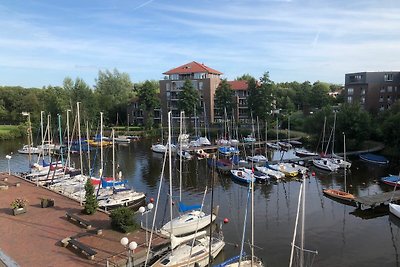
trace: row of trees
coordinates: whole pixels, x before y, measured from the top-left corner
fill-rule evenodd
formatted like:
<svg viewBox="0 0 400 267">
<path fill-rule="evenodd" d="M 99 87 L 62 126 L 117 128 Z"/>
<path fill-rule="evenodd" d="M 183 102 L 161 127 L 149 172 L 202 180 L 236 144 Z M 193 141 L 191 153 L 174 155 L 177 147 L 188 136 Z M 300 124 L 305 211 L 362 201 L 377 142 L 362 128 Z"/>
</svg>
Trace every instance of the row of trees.
<svg viewBox="0 0 400 267">
<path fill-rule="evenodd" d="M 100 71 L 92 89 L 84 80 L 77 78 L 74 80 L 68 77 L 64 79 L 63 86 L 48 86 L 41 89 L 35 88 L 10 87 L 8 86 L 0 87 L 0 120 L 5 124 L 18 124 L 25 120 L 20 113 L 25 112 L 30 112 L 32 122 L 36 123 L 40 121 L 40 112 L 43 111 L 55 118 L 59 114 L 66 114 L 67 110 L 75 111 L 77 102 L 81 102 L 81 118 L 92 123 L 98 123 L 100 111 L 104 112 L 104 119 L 106 123 L 113 125 L 120 123 L 126 123 L 127 117 L 127 108 L 134 96 L 138 96 L 143 109 L 148 110 L 154 109 L 159 103 L 157 94 L 159 90 L 157 81 L 147 81 L 143 83 L 134 84 L 127 73 L 121 73 L 117 70 L 111 71 Z"/>
<path fill-rule="evenodd" d="M 276 83 L 271 80 L 267 71 L 258 80 L 248 74 L 236 78 L 236 80 L 245 80 L 248 84 L 248 93 L 247 102 L 249 113 L 263 121 L 273 122 L 278 115 L 272 110 L 280 110 L 279 114 L 282 127 L 287 127 L 288 116 L 291 116 L 291 128 L 311 133 L 321 132 L 324 116 L 333 121 L 333 106 L 337 112 L 337 132 L 346 132 L 349 139 L 355 146 L 367 139 L 383 140 L 393 148 L 400 149 L 400 139 L 397 128 L 400 121 L 400 104 L 395 105 L 389 110 L 379 114 L 376 119 L 357 105 L 347 105 L 343 103 L 343 97 L 334 98 L 328 95 L 328 92 L 337 90 L 340 86 L 317 81 L 312 84 L 308 81 L 304 82 Z M 148 128 L 152 127 L 154 108 L 159 107 L 159 85 L 157 81 L 150 81 L 134 84 L 127 73 L 121 73 L 117 70 L 111 71 L 100 71 L 93 88 L 80 78 L 75 79 L 65 78 L 62 87 L 47 86 L 42 88 L 0 87 L 0 122 L 12 124 L 17 124 L 25 120 L 20 113 L 27 111 L 31 113 L 31 118 L 34 123 L 40 121 L 40 110 L 55 116 L 59 114 L 65 114 L 67 109 L 75 110 L 76 102 L 81 102 L 81 118 L 93 123 L 98 123 L 100 110 L 104 113 L 105 122 L 110 125 L 121 123 L 126 124 L 126 109 L 133 98 L 137 97 L 141 108 L 143 109 Z M 200 96 L 198 92 L 193 86 L 190 80 L 186 80 L 179 95 L 178 109 L 185 111 L 187 117 L 192 117 L 195 112 L 200 112 Z M 227 81 L 223 79 L 216 90 L 215 97 L 215 108 L 222 116 L 225 109 L 230 117 L 234 106 L 234 92 Z"/>
</svg>

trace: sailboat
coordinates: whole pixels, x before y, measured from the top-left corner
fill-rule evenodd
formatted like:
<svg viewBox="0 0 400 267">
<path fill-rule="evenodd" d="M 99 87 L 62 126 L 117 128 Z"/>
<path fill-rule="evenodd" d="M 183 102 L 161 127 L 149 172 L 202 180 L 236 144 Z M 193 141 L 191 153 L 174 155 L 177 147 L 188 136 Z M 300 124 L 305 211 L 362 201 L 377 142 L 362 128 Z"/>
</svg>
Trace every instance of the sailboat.
<svg viewBox="0 0 400 267">
<path fill-rule="evenodd" d="M 194 229 L 195 235 L 192 240 L 175 247 L 173 243 L 174 237 L 177 233 L 178 230 L 175 219 L 172 219 L 172 162 L 171 151 L 169 151 L 169 167 L 170 189 L 170 212 L 171 220 L 168 225 L 169 229 L 169 236 L 171 240 L 171 251 L 161 258 L 151 266 L 167 266 L 171 267 L 186 266 L 197 266 L 202 267 L 208 265 L 210 258 L 216 257 L 226 244 L 221 237 L 217 237 L 203 236 L 199 237 L 197 231 L 200 227 L 201 219 L 198 219 Z M 168 143 L 171 144 L 171 112 L 168 113 L 169 134 Z M 180 221 L 184 226 L 178 229 L 185 229 L 197 219 L 193 218 L 188 222 Z M 211 223 L 211 218 L 208 216 L 208 222 Z"/>
<path fill-rule="evenodd" d="M 327 158 L 330 161 L 334 164 L 339 165 L 340 168 L 350 168 L 351 166 L 351 162 L 348 161 L 339 156 L 334 153 L 335 136 L 336 120 L 336 112 L 334 112 L 334 123 L 332 131 L 333 134 L 331 135 L 333 136 L 332 141 L 332 147 L 331 156 Z M 326 149 L 326 150 L 328 149 L 328 145 Z M 327 151 L 324 153 L 326 154 Z"/>
<path fill-rule="evenodd" d="M 239 255 L 229 259 L 222 263 L 217 266 L 219 267 L 224 267 L 228 266 L 229 267 L 244 266 L 259 267 L 263 267 L 264 265 L 261 259 L 260 259 L 254 255 L 254 181 L 254 177 L 252 177 L 251 181 L 248 186 L 247 199 L 246 208 L 244 218 L 241 246 L 240 253 Z M 250 196 L 251 196 L 251 244 L 250 248 L 252 253 L 246 257 L 244 251 L 244 247 L 246 232 L 247 216 L 248 212 Z"/>
<path fill-rule="evenodd" d="M 355 197 L 353 194 L 347 192 L 347 188 L 346 169 L 348 168 L 344 168 L 344 191 L 336 189 L 324 189 L 323 192 L 326 195 L 332 198 L 337 199 L 343 201 L 349 202 L 352 204 L 354 203 Z M 344 140 L 344 160 L 346 163 L 346 150 L 345 143 L 346 145 L 345 139 L 345 135 L 343 132 Z"/>
<path fill-rule="evenodd" d="M 299 194 L 297 212 L 294 231 L 293 235 L 293 239 L 291 245 L 291 254 L 290 258 L 289 267 L 296 266 L 302 267 L 307 266 L 312 266 L 315 257 L 318 253 L 317 251 L 313 251 L 305 249 L 304 246 L 305 241 L 304 240 L 305 232 L 304 234 L 305 226 L 305 196 L 306 176 L 304 173 L 300 187 Z M 299 216 L 301 212 L 301 225 L 300 240 L 300 245 L 296 245 L 297 232 Z M 300 210 L 301 207 L 301 211 Z"/>
<path fill-rule="evenodd" d="M 179 203 L 178 205 L 180 214 L 177 218 L 172 218 L 172 212 L 171 215 L 171 220 L 164 225 L 160 230 L 160 233 L 169 236 L 170 234 L 179 235 L 183 235 L 195 232 L 197 229 L 201 229 L 207 226 L 216 219 L 216 214 L 207 214 L 201 210 L 203 205 L 185 205 L 182 201 L 181 191 L 182 179 L 182 157 L 180 157 L 180 186 Z M 169 119 L 168 123 L 169 133 L 171 130 L 170 113 L 167 114 Z M 168 142 L 169 146 L 171 142 L 171 135 L 169 135 Z M 168 152 L 169 156 L 171 155 L 171 151 Z M 170 169 L 172 167 L 170 161 Z M 172 183 L 172 177 L 170 182 Z"/>
<path fill-rule="evenodd" d="M 398 204 L 393 203 L 389 203 L 389 212 L 396 216 L 396 217 L 400 218 L 400 205 Z M 391 200 L 392 202 L 394 193 L 396 191 L 398 183 L 396 182 L 394 186 L 393 193 Z M 399 175 L 398 177 L 400 177 L 400 172 Z"/>
</svg>

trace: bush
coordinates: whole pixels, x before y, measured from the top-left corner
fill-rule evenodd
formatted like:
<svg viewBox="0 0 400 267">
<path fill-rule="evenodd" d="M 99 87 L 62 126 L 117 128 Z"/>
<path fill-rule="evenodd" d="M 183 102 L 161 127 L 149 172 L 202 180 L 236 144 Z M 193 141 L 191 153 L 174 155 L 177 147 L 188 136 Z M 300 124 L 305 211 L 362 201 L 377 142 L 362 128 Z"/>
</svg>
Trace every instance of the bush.
<svg viewBox="0 0 400 267">
<path fill-rule="evenodd" d="M 98 207 L 98 202 L 95 195 L 94 194 L 94 187 L 91 182 L 90 179 L 87 179 L 85 186 L 85 200 L 86 198 L 84 209 L 84 213 L 90 215 L 95 213 Z"/>
<path fill-rule="evenodd" d="M 121 207 L 111 211 L 110 217 L 111 219 L 111 226 L 114 230 L 126 233 L 131 232 L 139 228 L 139 224 L 134 220 L 134 213 L 130 208 L 126 207 Z"/>
</svg>

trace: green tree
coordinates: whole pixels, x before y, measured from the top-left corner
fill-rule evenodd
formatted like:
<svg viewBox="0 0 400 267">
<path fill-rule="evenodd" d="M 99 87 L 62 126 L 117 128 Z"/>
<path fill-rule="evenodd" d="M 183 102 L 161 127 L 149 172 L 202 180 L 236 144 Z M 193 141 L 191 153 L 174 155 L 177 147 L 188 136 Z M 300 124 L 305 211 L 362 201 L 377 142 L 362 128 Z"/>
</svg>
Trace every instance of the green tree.
<svg viewBox="0 0 400 267">
<path fill-rule="evenodd" d="M 98 102 L 100 108 L 101 106 L 105 116 L 105 121 L 116 123 L 117 119 L 117 116 L 125 122 L 126 120 L 126 109 L 133 94 L 133 84 L 130 79 L 129 75 L 126 73 L 121 73 L 115 69 L 112 73 L 108 70 L 104 71 L 99 71 L 98 78 L 96 79 L 95 92 Z"/>
<path fill-rule="evenodd" d="M 198 91 L 195 89 L 192 83 L 188 78 L 184 83 L 182 90 L 182 91 L 179 92 L 178 97 L 179 98 L 178 107 L 179 109 L 184 111 L 187 116 L 189 117 L 190 127 L 191 125 L 191 117 L 194 115 L 195 109 L 198 109 L 200 99 Z"/>
<path fill-rule="evenodd" d="M 121 207 L 111 211 L 110 217 L 111 219 L 111 226 L 114 230 L 126 233 L 129 232 L 133 231 L 139 228 L 139 226 L 134 219 L 134 213 L 130 208 L 126 207 Z"/>
<path fill-rule="evenodd" d="M 276 97 L 275 91 L 275 87 L 274 82 L 270 80 L 268 72 L 265 72 L 261 78 L 259 84 L 253 79 L 248 82 L 249 86 L 249 95 L 247 99 L 250 114 L 253 113 L 253 116 L 256 117 L 258 116 L 261 121 L 265 121 L 268 117 L 272 109 L 278 108 L 275 103 L 275 108 L 274 105 L 274 100 Z"/>
<path fill-rule="evenodd" d="M 98 207 L 98 203 L 96 197 L 94 193 L 94 187 L 92 184 L 90 179 L 87 179 L 85 186 L 85 199 L 86 199 L 84 207 L 84 212 L 89 215 L 91 215 L 95 213 Z"/>
<path fill-rule="evenodd" d="M 255 79 L 255 78 L 249 74 L 242 74 L 244 75 L 235 78 L 235 80 L 242 80 L 249 81 L 253 79 L 254 81 Z"/>
<path fill-rule="evenodd" d="M 154 109 L 160 105 L 159 100 L 157 94 L 159 91 L 159 86 L 158 82 L 146 80 L 145 82 L 137 87 L 137 91 L 139 100 L 139 104 L 141 108 L 145 111 L 144 113 L 144 117 L 146 128 L 150 128 L 151 129 L 153 127 Z"/>
<path fill-rule="evenodd" d="M 70 77 L 66 77 L 63 82 L 63 87 L 69 98 L 68 105 L 69 105 L 69 109 L 74 110 L 77 102 L 81 102 L 80 109 L 81 119 L 91 121 L 97 119 L 99 112 L 96 99 L 93 90 L 87 85 L 83 79 L 77 77 L 74 82 Z"/>
<path fill-rule="evenodd" d="M 231 88 L 230 84 L 228 83 L 226 79 L 222 79 L 216 90 L 215 95 L 214 101 L 215 103 L 215 108 L 217 109 L 217 113 L 218 115 L 222 115 L 224 114 L 224 110 L 226 110 L 228 115 L 232 115 L 232 110 L 234 107 L 234 93 Z"/>
<path fill-rule="evenodd" d="M 312 108 L 321 108 L 328 105 L 332 103 L 334 99 L 330 96 L 328 94 L 330 91 L 329 85 L 326 83 L 320 82 L 318 81 L 313 84 L 310 94 L 309 98 L 309 102 Z"/>
</svg>

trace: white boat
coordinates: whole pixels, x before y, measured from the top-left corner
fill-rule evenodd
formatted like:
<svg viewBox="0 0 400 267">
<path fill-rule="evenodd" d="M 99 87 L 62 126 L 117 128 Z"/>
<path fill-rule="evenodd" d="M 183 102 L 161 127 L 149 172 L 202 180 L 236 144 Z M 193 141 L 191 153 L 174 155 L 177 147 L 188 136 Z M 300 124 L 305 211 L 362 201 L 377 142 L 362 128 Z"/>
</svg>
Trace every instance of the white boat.
<svg viewBox="0 0 400 267">
<path fill-rule="evenodd" d="M 248 156 L 247 159 L 248 161 L 256 163 L 263 163 L 267 162 L 268 159 L 265 156 L 261 155 L 256 155 L 252 156 Z"/>
<path fill-rule="evenodd" d="M 337 171 L 340 167 L 340 166 L 324 158 L 320 159 L 313 159 L 313 165 L 321 169 L 322 169 L 333 172 Z"/>
<path fill-rule="evenodd" d="M 140 202 L 144 200 L 145 196 L 145 194 L 141 192 L 137 192 L 132 189 L 128 189 L 130 190 L 124 190 L 113 194 L 107 198 L 99 201 L 98 203 L 99 207 L 110 208 L 121 206 L 130 206 Z"/>
<path fill-rule="evenodd" d="M 291 149 L 292 147 L 292 146 L 289 142 L 279 141 L 278 143 L 279 147 L 283 148 L 284 149 Z"/>
<path fill-rule="evenodd" d="M 158 267 L 176 267 L 180 266 L 199 267 L 207 266 L 210 258 L 211 253 L 211 258 L 215 258 L 221 251 L 225 247 L 225 242 L 220 238 L 205 236 L 207 237 L 197 238 L 193 241 L 195 242 L 190 241 L 177 247 L 171 252 L 170 252 L 156 262 L 151 266 Z M 211 242 L 211 251 L 209 251 Z"/>
<path fill-rule="evenodd" d="M 151 146 L 151 150 L 154 152 L 159 153 L 165 153 L 167 151 L 167 147 L 165 145 L 161 144 L 155 144 Z"/>
<path fill-rule="evenodd" d="M 116 143 L 123 143 L 121 144 L 126 143 L 126 144 L 130 143 L 131 139 L 130 139 L 125 136 L 118 136 L 120 137 L 115 137 L 114 140 Z"/>
<path fill-rule="evenodd" d="M 278 180 L 284 178 L 285 178 L 285 174 L 282 172 L 273 170 L 264 166 L 256 166 L 256 169 L 261 172 L 264 173 L 269 176 L 274 178 Z"/>
<path fill-rule="evenodd" d="M 192 159 L 192 155 L 187 151 L 183 150 L 177 150 L 177 153 L 178 157 L 182 157 L 182 159 L 187 160 L 188 160 Z"/>
<path fill-rule="evenodd" d="M 251 143 L 256 142 L 256 138 L 251 135 L 247 135 L 249 136 L 243 138 L 243 141 L 246 143 Z"/>
<path fill-rule="evenodd" d="M 206 215 L 204 212 L 197 210 L 192 210 L 177 217 L 172 220 L 173 231 L 173 235 L 177 236 L 184 235 L 195 232 L 197 230 L 204 228 L 210 224 L 211 218 L 213 222 L 216 218 L 216 214 L 212 214 L 212 218 L 210 214 Z M 165 224 L 160 230 L 160 233 L 164 235 L 169 236 L 171 229 L 171 221 Z"/>
<path fill-rule="evenodd" d="M 27 145 L 24 145 L 23 148 L 18 150 L 18 153 L 23 154 L 40 154 L 44 151 L 40 148 Z"/>
<path fill-rule="evenodd" d="M 267 142 L 267 147 L 272 149 L 279 150 L 280 148 L 280 146 L 276 143 Z"/>
<path fill-rule="evenodd" d="M 400 218 L 400 205 L 392 203 L 389 203 L 389 209 L 390 213 L 391 213 L 397 217 Z"/>
<path fill-rule="evenodd" d="M 334 164 L 339 165 L 340 168 L 351 168 L 352 163 L 348 161 L 343 160 L 345 159 L 334 157 L 330 158 L 325 158 Z"/>
<path fill-rule="evenodd" d="M 305 149 L 297 148 L 295 148 L 295 152 L 296 156 L 301 157 L 307 157 L 318 156 L 318 154 L 314 152 L 309 151 Z"/>
<path fill-rule="evenodd" d="M 295 167 L 297 166 L 295 164 L 287 163 L 280 163 L 276 164 L 268 164 L 268 166 L 267 167 L 273 170 L 279 171 L 285 174 L 285 176 L 292 177 L 297 176 L 299 173 L 299 169 Z"/>
</svg>

